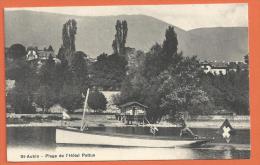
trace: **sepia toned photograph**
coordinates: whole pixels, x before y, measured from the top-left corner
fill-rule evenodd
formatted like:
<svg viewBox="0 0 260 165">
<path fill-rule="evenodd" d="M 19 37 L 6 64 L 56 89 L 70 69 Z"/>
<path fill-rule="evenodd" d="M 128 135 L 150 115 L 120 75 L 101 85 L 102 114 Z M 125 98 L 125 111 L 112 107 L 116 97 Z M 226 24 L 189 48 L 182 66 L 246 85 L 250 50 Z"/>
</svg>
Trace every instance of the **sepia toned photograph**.
<svg viewBox="0 0 260 165">
<path fill-rule="evenodd" d="M 12 162 L 55 161 L 108 161 L 131 160 L 183 160 L 250 159 L 250 118 L 249 95 L 249 57 L 248 34 L 248 5 L 244 3 L 232 4 L 137 5 L 107 6 L 97 6 L 4 8 L 5 68 L 7 161 Z"/>
</svg>

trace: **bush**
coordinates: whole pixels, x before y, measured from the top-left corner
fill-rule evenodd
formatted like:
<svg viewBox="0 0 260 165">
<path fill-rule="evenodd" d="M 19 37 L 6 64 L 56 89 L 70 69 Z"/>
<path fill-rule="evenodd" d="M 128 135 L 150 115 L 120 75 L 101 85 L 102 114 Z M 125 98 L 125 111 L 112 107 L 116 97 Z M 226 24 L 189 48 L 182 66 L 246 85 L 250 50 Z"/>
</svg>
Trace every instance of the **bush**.
<svg viewBox="0 0 260 165">
<path fill-rule="evenodd" d="M 62 97 L 61 102 L 62 103 L 60 103 L 62 107 L 63 107 L 69 111 L 71 113 L 76 109 L 78 109 L 82 107 L 83 101 L 82 97 L 80 95 L 74 94 L 70 94 L 72 95 L 66 95 Z"/>
<path fill-rule="evenodd" d="M 104 111 L 106 109 L 107 101 L 104 95 L 102 95 L 104 94 L 96 90 L 92 92 L 91 92 L 88 99 L 88 106 L 95 111 Z"/>
</svg>

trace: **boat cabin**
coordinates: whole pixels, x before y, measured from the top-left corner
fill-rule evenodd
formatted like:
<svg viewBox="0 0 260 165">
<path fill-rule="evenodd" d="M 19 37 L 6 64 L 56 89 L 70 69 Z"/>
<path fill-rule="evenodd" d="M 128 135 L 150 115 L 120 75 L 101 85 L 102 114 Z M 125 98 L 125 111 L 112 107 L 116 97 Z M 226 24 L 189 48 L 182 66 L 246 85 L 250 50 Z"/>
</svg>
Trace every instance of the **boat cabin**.
<svg viewBox="0 0 260 165">
<path fill-rule="evenodd" d="M 120 114 L 117 118 L 127 124 L 133 124 L 133 122 L 140 123 L 144 122 L 146 115 L 146 111 L 148 108 L 148 107 L 138 102 L 129 102 L 124 104 L 118 107 L 120 107 Z"/>
</svg>

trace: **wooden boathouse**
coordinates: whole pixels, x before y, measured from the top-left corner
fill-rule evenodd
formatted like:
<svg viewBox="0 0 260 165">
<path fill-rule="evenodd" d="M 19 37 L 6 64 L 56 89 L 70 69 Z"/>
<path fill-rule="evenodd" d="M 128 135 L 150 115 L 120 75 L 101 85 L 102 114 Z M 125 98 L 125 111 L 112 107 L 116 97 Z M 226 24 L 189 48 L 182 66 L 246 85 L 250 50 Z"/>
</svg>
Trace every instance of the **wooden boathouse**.
<svg viewBox="0 0 260 165">
<path fill-rule="evenodd" d="M 116 118 L 121 121 L 127 124 L 133 124 L 133 121 L 136 124 L 144 124 L 146 116 L 146 111 L 148 108 L 147 106 L 135 101 L 133 102 L 129 102 L 119 106 L 120 108 L 120 114 L 116 115 Z"/>
</svg>

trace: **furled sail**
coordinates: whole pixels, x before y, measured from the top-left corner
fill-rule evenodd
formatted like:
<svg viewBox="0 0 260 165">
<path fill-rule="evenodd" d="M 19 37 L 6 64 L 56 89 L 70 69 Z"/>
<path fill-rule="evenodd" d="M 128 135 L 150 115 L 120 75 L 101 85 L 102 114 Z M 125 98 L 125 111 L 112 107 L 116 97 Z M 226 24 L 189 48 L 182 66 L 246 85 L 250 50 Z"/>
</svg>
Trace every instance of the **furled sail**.
<svg viewBox="0 0 260 165">
<path fill-rule="evenodd" d="M 84 130 L 86 126 L 85 115 L 86 111 L 88 111 L 88 102 L 87 104 L 88 100 L 89 92 L 90 91 L 88 87 L 87 93 L 85 99 L 83 111 L 82 122 L 81 121 L 81 126 L 80 130 L 83 131 Z"/>
</svg>

